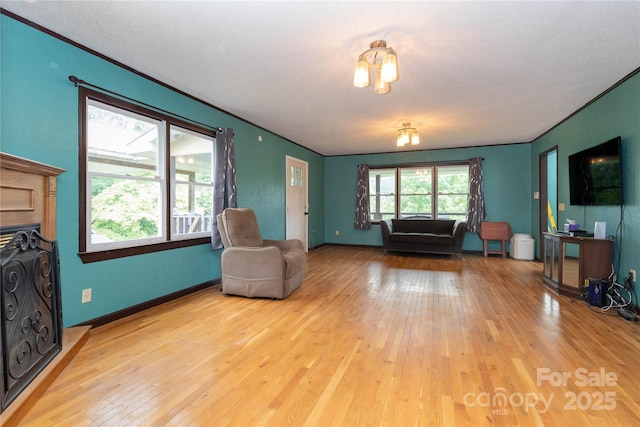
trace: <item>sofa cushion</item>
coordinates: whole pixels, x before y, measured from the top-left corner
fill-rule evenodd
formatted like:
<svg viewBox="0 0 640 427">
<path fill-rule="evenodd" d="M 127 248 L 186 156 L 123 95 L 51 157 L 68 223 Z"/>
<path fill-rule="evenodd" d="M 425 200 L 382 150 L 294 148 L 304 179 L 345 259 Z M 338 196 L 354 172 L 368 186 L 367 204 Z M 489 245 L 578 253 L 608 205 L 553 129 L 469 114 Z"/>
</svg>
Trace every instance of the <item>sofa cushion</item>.
<svg viewBox="0 0 640 427">
<path fill-rule="evenodd" d="M 413 243 L 431 244 L 442 245 L 454 245 L 454 239 L 452 235 L 448 234 L 419 233 L 394 233 L 389 234 L 389 240 L 394 242 Z"/>
<path fill-rule="evenodd" d="M 419 219 L 392 219 L 393 233 L 397 232 L 406 233 L 422 233 L 445 234 L 453 235 L 453 230 L 456 220 L 441 220 Z"/>
</svg>

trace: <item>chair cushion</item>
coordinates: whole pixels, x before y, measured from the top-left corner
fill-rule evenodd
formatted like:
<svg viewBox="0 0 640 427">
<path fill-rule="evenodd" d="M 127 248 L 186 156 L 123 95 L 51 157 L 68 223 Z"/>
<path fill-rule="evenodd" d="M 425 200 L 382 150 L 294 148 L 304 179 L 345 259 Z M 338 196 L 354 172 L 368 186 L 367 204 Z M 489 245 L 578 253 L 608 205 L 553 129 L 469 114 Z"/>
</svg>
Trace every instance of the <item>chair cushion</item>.
<svg viewBox="0 0 640 427">
<path fill-rule="evenodd" d="M 249 208 L 228 208 L 223 211 L 223 216 L 225 227 L 225 231 L 228 239 L 231 246 L 238 246 L 259 247 L 263 245 L 263 240 L 260 233 L 256 217 L 254 211 Z"/>
</svg>

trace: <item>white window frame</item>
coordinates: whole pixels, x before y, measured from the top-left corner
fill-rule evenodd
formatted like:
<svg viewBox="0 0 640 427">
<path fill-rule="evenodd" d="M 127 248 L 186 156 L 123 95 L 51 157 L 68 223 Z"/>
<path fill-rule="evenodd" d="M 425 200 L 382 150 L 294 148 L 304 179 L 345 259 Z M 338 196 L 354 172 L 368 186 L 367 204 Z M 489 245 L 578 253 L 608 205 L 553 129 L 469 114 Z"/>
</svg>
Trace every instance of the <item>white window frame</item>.
<svg viewBox="0 0 640 427">
<path fill-rule="evenodd" d="M 425 212 L 425 217 L 434 218 L 439 218 L 438 197 L 443 194 L 438 190 L 438 168 L 452 167 L 457 166 L 468 166 L 468 162 L 453 162 L 449 163 L 425 164 L 408 164 L 392 166 L 370 166 L 369 171 L 370 176 L 374 175 L 376 170 L 395 171 L 395 188 L 393 193 L 394 199 L 394 207 L 393 218 L 399 218 L 400 214 L 402 200 L 401 185 L 401 171 L 405 169 L 431 169 L 432 191 L 430 195 L 432 199 L 430 212 Z M 370 188 L 369 202 L 370 206 L 370 215 L 372 223 L 379 223 L 382 219 L 375 219 L 376 213 L 373 209 L 375 208 L 374 198 L 377 196 L 374 189 Z M 469 196 L 467 187 L 467 201 Z M 453 214 L 463 214 L 461 213 L 450 213 Z"/>
<path fill-rule="evenodd" d="M 160 196 L 165 193 L 167 182 L 165 169 L 161 166 L 165 164 L 166 154 L 164 139 L 166 125 L 162 120 L 117 107 L 91 98 L 85 98 L 86 107 L 93 106 L 101 109 L 155 123 L 158 129 L 158 145 L 157 160 L 158 174 L 151 178 L 133 176 L 109 173 L 98 173 L 89 171 L 89 154 L 84 158 L 86 174 L 85 185 L 89 196 L 92 192 L 92 177 L 102 177 L 136 181 L 144 181 L 158 183 Z M 87 238 L 86 251 L 91 252 L 136 246 L 148 245 L 166 241 L 166 216 L 162 214 L 167 210 L 166 197 L 160 197 L 158 216 L 159 220 L 159 236 L 152 238 L 144 238 L 120 241 L 93 243 L 91 238 L 92 234 L 92 205 L 93 197 L 87 196 L 85 208 L 87 215 L 86 227 L 85 231 Z"/>
<path fill-rule="evenodd" d="M 207 187 L 211 189 L 211 197 L 213 201 L 214 181 L 214 172 L 212 169 L 211 173 L 211 181 L 207 183 L 203 182 L 195 182 L 174 180 L 168 179 L 168 185 L 170 185 L 170 205 L 171 207 L 175 206 L 176 198 L 175 189 L 176 191 L 176 184 L 187 185 L 194 187 Z M 188 240 L 200 237 L 207 237 L 210 235 L 210 231 L 195 232 L 180 234 L 176 231 L 172 212 L 171 231 L 171 240 Z M 208 136 L 176 124 L 171 124 L 169 129 L 174 128 L 179 129 L 181 132 L 193 135 L 202 138 L 207 138 Z M 214 155 L 213 144 L 215 144 L 215 137 L 208 137 L 211 138 L 212 150 L 212 168 L 214 167 Z M 170 161 L 170 177 L 174 176 L 175 172 L 175 165 Z M 213 224 L 214 219 L 213 214 L 209 221 Z"/>
</svg>

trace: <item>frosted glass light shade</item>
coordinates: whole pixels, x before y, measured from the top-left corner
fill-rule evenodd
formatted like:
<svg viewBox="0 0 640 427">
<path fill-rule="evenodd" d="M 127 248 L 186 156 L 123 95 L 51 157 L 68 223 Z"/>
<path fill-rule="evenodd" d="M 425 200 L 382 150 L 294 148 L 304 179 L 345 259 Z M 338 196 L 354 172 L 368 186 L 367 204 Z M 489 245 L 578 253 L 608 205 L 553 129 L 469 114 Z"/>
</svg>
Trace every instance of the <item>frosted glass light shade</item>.
<svg viewBox="0 0 640 427">
<path fill-rule="evenodd" d="M 391 51 L 384 56 L 382 61 L 381 68 L 381 81 L 389 83 L 398 80 L 398 74 L 397 57 L 394 51 Z"/>
<path fill-rule="evenodd" d="M 367 60 L 361 59 L 357 62 L 354 77 L 354 81 L 353 83 L 355 87 L 361 88 L 369 86 L 369 66 Z"/>
<path fill-rule="evenodd" d="M 405 131 L 399 131 L 398 133 L 397 142 L 397 146 L 401 147 L 409 143 L 409 136 L 407 132 Z"/>
<path fill-rule="evenodd" d="M 380 77 L 381 71 L 378 70 L 376 73 L 376 78 L 374 84 L 374 93 L 379 94 L 386 94 L 390 92 L 391 88 L 390 89 L 390 84 L 387 82 L 382 81 Z"/>
</svg>

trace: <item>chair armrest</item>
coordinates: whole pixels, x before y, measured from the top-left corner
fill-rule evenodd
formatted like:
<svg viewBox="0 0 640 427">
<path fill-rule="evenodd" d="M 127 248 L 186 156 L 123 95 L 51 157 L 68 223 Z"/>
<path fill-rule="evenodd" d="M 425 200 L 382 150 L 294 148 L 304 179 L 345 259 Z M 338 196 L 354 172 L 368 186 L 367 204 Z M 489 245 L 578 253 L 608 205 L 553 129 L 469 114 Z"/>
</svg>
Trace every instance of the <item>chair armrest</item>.
<svg viewBox="0 0 640 427">
<path fill-rule="evenodd" d="M 221 263 L 223 271 L 227 274 L 238 277 L 251 278 L 271 277 L 284 274 L 284 264 L 282 252 L 279 248 L 274 246 L 260 247 L 247 247 L 237 246 L 223 250 L 221 257 Z"/>
<path fill-rule="evenodd" d="M 263 246 L 274 246 L 278 248 L 283 251 L 288 251 L 294 249 L 299 249 L 305 251 L 304 245 L 302 241 L 298 239 L 278 240 L 269 240 L 265 239 L 263 242 Z"/>
</svg>

